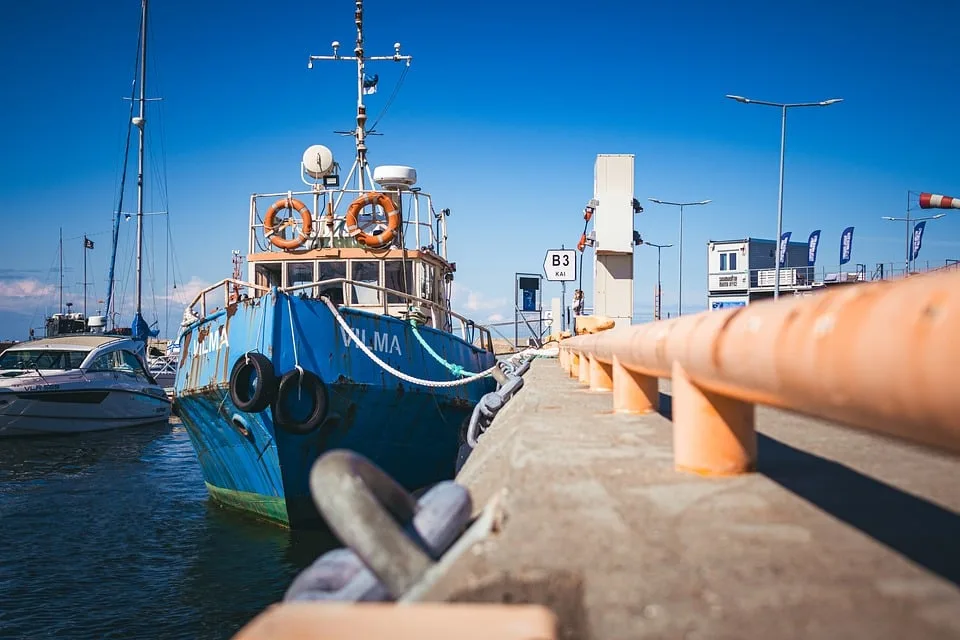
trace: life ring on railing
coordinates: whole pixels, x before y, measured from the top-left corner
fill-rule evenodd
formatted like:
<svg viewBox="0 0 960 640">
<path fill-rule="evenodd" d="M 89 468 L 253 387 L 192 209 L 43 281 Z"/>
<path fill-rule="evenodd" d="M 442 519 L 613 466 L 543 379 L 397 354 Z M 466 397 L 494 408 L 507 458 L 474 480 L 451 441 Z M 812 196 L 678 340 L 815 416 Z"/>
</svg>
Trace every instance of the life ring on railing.
<svg viewBox="0 0 960 640">
<path fill-rule="evenodd" d="M 229 391 L 232 403 L 240 410 L 249 413 L 257 413 L 266 409 L 275 398 L 277 391 L 277 381 L 272 363 L 265 355 L 258 353 L 251 353 L 242 355 L 235 363 L 230 376 L 229 385 Z"/>
<path fill-rule="evenodd" d="M 311 212 L 303 202 L 291 197 L 292 198 L 283 198 L 273 203 L 264 216 L 264 235 L 274 246 L 286 250 L 295 249 L 304 243 L 312 231 L 312 219 Z M 296 236 L 285 240 L 276 233 L 285 227 L 298 224 L 294 219 L 282 223 L 278 226 L 276 222 L 277 213 L 286 209 L 294 210 L 300 214 L 300 222 L 301 228 Z"/>
<path fill-rule="evenodd" d="M 371 192 L 361 196 L 351 203 L 346 211 L 345 226 L 347 233 L 361 244 L 371 248 L 381 248 L 390 244 L 393 240 L 400 226 L 400 215 L 396 205 L 393 200 L 388 194 L 379 192 Z M 361 230 L 358 225 L 358 220 L 361 210 L 368 205 L 378 205 L 383 208 L 387 219 L 387 228 L 378 234 L 369 234 Z"/>
<path fill-rule="evenodd" d="M 577 249 L 581 252 L 583 252 L 585 248 L 587 239 L 585 234 L 586 233 L 582 234 L 580 239 L 577 244 Z"/>
<path fill-rule="evenodd" d="M 314 430 L 326 419 L 329 406 L 328 392 L 326 386 L 319 376 L 309 371 L 301 369 L 294 369 L 281 377 L 274 405 L 274 423 L 285 431 L 294 435 L 304 435 Z"/>
</svg>

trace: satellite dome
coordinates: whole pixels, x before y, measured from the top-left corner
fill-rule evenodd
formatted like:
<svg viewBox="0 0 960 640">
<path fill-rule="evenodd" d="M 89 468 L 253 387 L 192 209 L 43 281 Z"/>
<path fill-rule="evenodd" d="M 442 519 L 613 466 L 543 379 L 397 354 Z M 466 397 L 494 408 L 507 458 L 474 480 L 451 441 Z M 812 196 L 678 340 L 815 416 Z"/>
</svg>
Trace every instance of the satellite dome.
<svg viewBox="0 0 960 640">
<path fill-rule="evenodd" d="M 331 174 L 335 167 L 333 154 L 329 148 L 319 144 L 308 147 L 304 152 L 302 158 L 302 164 L 305 172 L 313 178 L 318 179 Z"/>
</svg>

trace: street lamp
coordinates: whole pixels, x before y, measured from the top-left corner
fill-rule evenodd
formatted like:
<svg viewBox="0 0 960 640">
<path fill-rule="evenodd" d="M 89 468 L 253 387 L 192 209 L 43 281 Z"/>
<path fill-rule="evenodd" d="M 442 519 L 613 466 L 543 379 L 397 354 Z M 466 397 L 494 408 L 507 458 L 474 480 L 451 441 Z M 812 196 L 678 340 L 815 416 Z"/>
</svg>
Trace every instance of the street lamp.
<svg viewBox="0 0 960 640">
<path fill-rule="evenodd" d="M 678 316 L 682 315 L 682 258 L 683 208 L 686 206 L 705 205 L 713 201 L 711 200 L 706 200 L 695 202 L 685 202 L 681 203 L 677 202 L 665 201 L 653 198 L 647 198 L 652 202 L 665 205 L 680 207 L 679 231 L 678 250 L 679 254 L 678 261 Z"/>
<path fill-rule="evenodd" d="M 781 244 L 782 234 L 782 211 L 784 167 L 785 135 L 786 117 L 787 109 L 797 107 L 823 107 L 842 102 L 842 98 L 834 98 L 818 102 L 796 103 L 779 103 L 749 99 L 744 97 L 729 94 L 724 97 L 746 104 L 754 104 L 781 108 L 782 116 L 780 162 L 777 227 L 775 265 L 774 299 L 779 298 L 780 278 L 780 258 L 782 250 Z"/>
<path fill-rule="evenodd" d="M 937 214 L 932 216 L 917 218 L 911 218 L 909 206 L 907 212 L 907 217 L 901 218 L 886 216 L 882 216 L 882 219 L 890 221 L 906 221 L 906 249 L 905 276 L 911 274 L 911 263 L 913 256 L 911 238 L 911 222 L 918 222 L 924 220 L 935 220 L 943 217 L 947 214 Z"/>
<path fill-rule="evenodd" d="M 667 244 L 661 245 L 649 242 L 644 242 L 644 244 L 657 248 L 658 257 L 657 282 L 657 292 L 655 310 L 655 320 L 661 319 L 661 302 L 662 298 L 661 275 L 661 250 L 664 248 L 668 248 L 674 246 L 671 244 Z"/>
</svg>

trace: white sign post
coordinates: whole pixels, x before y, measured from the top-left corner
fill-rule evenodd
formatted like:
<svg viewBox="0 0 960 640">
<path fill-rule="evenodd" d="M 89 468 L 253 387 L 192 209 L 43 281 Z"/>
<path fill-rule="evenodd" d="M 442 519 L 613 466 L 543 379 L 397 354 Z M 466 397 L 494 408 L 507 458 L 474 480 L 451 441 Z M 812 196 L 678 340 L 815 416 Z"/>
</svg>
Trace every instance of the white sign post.
<svg viewBox="0 0 960 640">
<path fill-rule="evenodd" d="M 560 330 L 566 330 L 566 313 L 565 298 L 567 281 L 576 281 L 576 251 L 572 250 L 562 249 L 558 250 L 547 250 L 543 266 L 547 281 L 558 281 L 562 283 L 561 315 Z M 554 328 L 558 327 L 554 318 Z"/>
<path fill-rule="evenodd" d="M 576 280 L 576 251 L 562 249 L 560 250 L 547 250 L 543 266 L 545 275 L 548 281 L 559 281 L 563 282 Z"/>
</svg>

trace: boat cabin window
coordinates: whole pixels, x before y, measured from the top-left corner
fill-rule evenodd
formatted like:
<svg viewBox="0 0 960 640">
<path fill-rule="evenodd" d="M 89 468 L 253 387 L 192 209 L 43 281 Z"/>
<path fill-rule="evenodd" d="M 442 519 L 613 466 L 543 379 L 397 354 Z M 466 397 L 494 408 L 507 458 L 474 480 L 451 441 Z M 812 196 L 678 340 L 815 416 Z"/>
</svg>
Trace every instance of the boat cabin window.
<svg viewBox="0 0 960 640">
<path fill-rule="evenodd" d="M 350 279 L 359 283 L 366 283 L 374 285 L 379 285 L 379 269 L 380 261 L 374 260 L 353 260 L 351 263 L 351 275 Z M 378 290 L 358 285 L 351 285 L 352 297 L 351 304 L 368 305 L 376 305 L 380 304 L 380 293 Z"/>
<path fill-rule="evenodd" d="M 63 370 L 79 368 L 88 352 L 81 350 L 61 350 L 37 349 L 35 350 L 26 350 L 8 351 L 0 357 L 0 369 L 52 369 Z"/>
<path fill-rule="evenodd" d="M 421 280 L 420 293 L 420 297 L 436 302 L 436 291 L 435 284 L 436 270 L 433 265 L 423 262 L 421 265 L 423 275 Z"/>
<path fill-rule="evenodd" d="M 281 264 L 277 263 L 262 263 L 255 266 L 255 284 L 265 287 L 282 286 L 282 277 Z"/>
<path fill-rule="evenodd" d="M 95 372 L 119 372 L 138 375 L 146 377 L 146 373 L 141 362 L 137 356 L 129 351 L 121 350 L 115 350 L 99 355 L 93 360 L 88 368 L 88 371 Z"/>
<path fill-rule="evenodd" d="M 389 289 L 402 292 L 409 294 L 413 289 L 412 261 L 396 260 L 388 260 L 384 262 L 384 286 Z M 394 304 L 407 302 L 404 298 L 395 294 L 387 294 L 387 300 L 388 304 Z"/>
<path fill-rule="evenodd" d="M 322 281 L 338 279 L 346 279 L 347 275 L 346 261 L 320 261 L 318 264 L 318 281 Z M 344 303 L 343 284 L 341 282 L 320 286 L 319 295 L 328 297 L 334 305 L 341 305 Z"/>
<path fill-rule="evenodd" d="M 293 262 L 287 264 L 287 276 L 285 286 L 290 287 L 309 284 L 314 282 L 314 263 L 310 262 Z M 310 288 L 306 288 L 298 291 L 298 293 L 305 293 L 311 296 L 312 292 Z"/>
</svg>

